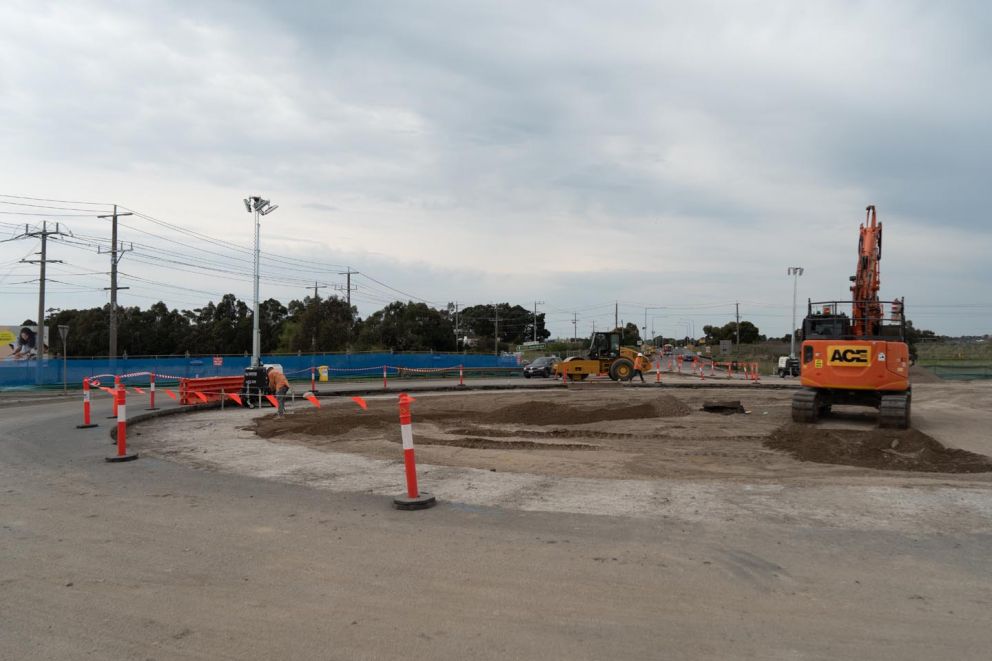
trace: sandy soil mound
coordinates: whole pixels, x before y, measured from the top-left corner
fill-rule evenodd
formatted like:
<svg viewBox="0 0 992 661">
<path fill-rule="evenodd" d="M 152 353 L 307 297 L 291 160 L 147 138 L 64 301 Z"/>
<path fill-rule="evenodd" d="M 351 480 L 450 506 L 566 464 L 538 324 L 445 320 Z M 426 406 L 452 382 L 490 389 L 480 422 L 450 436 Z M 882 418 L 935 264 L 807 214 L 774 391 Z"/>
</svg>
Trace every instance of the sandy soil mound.
<svg viewBox="0 0 992 661">
<path fill-rule="evenodd" d="M 503 407 L 482 416 L 483 421 L 491 423 L 509 423 L 541 426 L 548 425 L 563 425 L 586 424 L 609 421 L 632 420 L 659 417 L 673 417 L 689 415 L 691 409 L 682 402 L 670 396 L 661 396 L 652 401 L 634 405 L 621 405 L 579 408 L 558 403 L 543 401 L 530 401 Z"/>
<path fill-rule="evenodd" d="M 929 436 L 914 429 L 904 430 L 888 430 L 878 429 L 867 431 L 826 429 L 796 425 L 788 425 L 773 433 L 764 443 L 766 447 L 787 452 L 800 461 L 845 465 L 887 470 L 956 473 L 992 472 L 992 460 L 984 456 L 962 450 L 947 448 Z"/>
<path fill-rule="evenodd" d="M 476 449 L 517 450 L 598 450 L 598 446 L 587 443 L 558 443 L 514 440 L 503 441 L 491 438 L 479 437 L 466 437 L 447 439 L 421 436 L 417 440 L 417 445 L 426 445 L 456 447 Z"/>
<path fill-rule="evenodd" d="M 319 437 L 344 434 L 357 429 L 382 430 L 396 427 L 398 423 L 394 412 L 378 412 L 370 414 L 356 413 L 352 411 L 330 410 L 326 411 L 312 410 L 305 413 L 294 415 L 284 419 L 278 419 L 273 416 L 258 417 L 254 422 L 254 430 L 261 438 L 271 438 L 283 436 L 300 435 Z"/>
<path fill-rule="evenodd" d="M 889 471 L 882 479 L 992 480 L 992 459 L 942 446 L 940 440 L 952 445 L 957 435 L 928 437 L 919 431 L 883 431 L 865 425 L 874 423 L 873 416 L 855 417 L 847 428 L 791 427 L 791 391 L 742 388 L 705 388 L 673 392 L 622 388 L 581 391 L 577 388 L 566 391 L 418 395 L 412 413 L 418 456 L 425 464 L 478 468 L 507 472 L 610 479 L 652 479 L 837 480 L 839 473 L 857 481 Z M 281 420 L 268 415 L 257 418 L 246 429 L 274 442 L 393 461 L 401 455 L 397 401 L 391 397 L 370 399 L 367 411 L 346 400 L 330 400 L 321 409 L 299 407 Z M 987 401 L 986 389 L 946 384 L 920 401 L 933 399 L 937 394 L 961 404 L 982 409 Z M 750 414 L 718 415 L 700 410 L 704 403 L 739 402 Z M 959 417 L 947 423 L 958 433 L 966 429 Z"/>
</svg>

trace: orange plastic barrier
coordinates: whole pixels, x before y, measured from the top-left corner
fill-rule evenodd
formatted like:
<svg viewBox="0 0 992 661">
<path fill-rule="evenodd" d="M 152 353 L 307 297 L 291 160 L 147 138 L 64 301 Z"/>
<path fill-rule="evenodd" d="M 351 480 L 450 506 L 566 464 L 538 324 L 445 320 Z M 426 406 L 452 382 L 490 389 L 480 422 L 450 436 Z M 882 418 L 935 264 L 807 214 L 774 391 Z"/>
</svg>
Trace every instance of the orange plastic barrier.
<svg viewBox="0 0 992 661">
<path fill-rule="evenodd" d="M 241 393 L 244 388 L 244 376 L 235 376 L 233 377 L 220 377 L 185 379 L 179 379 L 179 401 L 182 406 L 204 402 L 213 402 L 218 401 L 228 393 Z"/>
</svg>

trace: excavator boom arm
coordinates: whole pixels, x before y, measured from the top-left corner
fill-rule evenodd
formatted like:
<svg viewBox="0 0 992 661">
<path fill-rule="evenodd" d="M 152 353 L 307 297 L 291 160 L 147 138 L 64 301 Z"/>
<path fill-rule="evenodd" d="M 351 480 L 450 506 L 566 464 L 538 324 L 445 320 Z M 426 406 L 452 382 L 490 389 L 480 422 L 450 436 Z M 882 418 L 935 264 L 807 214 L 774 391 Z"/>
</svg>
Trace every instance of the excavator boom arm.
<svg viewBox="0 0 992 661">
<path fill-rule="evenodd" d="M 879 271 L 882 243 L 882 224 L 878 222 L 875 206 L 870 204 L 866 209 L 866 221 L 860 226 L 859 253 L 855 276 L 851 277 L 852 283 L 853 323 L 855 335 L 861 337 L 874 334 L 882 319 L 883 313 L 878 296 L 880 284 Z"/>
</svg>

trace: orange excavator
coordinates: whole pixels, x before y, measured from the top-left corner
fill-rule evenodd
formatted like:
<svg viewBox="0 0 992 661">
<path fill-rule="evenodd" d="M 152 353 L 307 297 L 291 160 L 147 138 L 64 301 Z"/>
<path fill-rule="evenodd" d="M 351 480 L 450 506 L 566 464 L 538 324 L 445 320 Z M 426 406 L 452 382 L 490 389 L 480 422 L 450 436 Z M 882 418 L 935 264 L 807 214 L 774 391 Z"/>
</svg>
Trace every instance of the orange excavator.
<svg viewBox="0 0 992 661">
<path fill-rule="evenodd" d="M 834 404 L 870 406 L 879 409 L 879 426 L 891 428 L 908 428 L 910 421 L 911 388 L 909 381 L 909 353 L 905 338 L 904 300 L 879 301 L 879 266 L 882 244 L 882 228 L 873 205 L 867 207 L 865 223 L 861 225 L 856 274 L 851 279 L 852 301 L 809 302 L 807 315 L 803 323 L 801 353 L 801 390 L 795 394 L 792 404 L 792 417 L 795 422 L 811 423 L 829 412 Z"/>
</svg>

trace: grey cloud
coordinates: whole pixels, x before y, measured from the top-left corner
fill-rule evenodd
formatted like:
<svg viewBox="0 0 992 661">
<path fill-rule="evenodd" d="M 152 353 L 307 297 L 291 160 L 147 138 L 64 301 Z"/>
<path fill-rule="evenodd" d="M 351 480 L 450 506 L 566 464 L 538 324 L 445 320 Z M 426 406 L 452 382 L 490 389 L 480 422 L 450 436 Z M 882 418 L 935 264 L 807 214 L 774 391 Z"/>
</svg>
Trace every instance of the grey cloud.
<svg viewBox="0 0 992 661">
<path fill-rule="evenodd" d="M 81 171 L 116 170 L 144 177 L 189 177 L 222 188 L 285 191 L 303 200 L 302 209 L 387 232 L 413 215 L 426 231 L 474 231 L 488 252 L 507 248 L 496 236 L 568 235 L 621 237 L 634 246 L 653 233 L 691 237 L 701 270 L 719 262 L 705 246 L 753 237 L 755 266 L 727 283 L 714 275 L 685 272 L 674 280 L 693 280 L 697 297 L 727 290 L 744 278 L 761 287 L 760 269 L 776 269 L 785 244 L 814 240 L 825 250 L 849 250 L 864 203 L 877 203 L 891 233 L 905 220 L 970 230 L 978 243 L 991 244 L 986 156 L 992 149 L 989 29 L 992 12 L 985 3 L 755 3 L 745 6 L 699 3 L 562 4 L 425 2 L 207 2 L 191 5 L 90 2 L 4 9 L 10 22 L 26 26 L 0 45 L 0 133 L 11 159 L 71 162 Z M 548 275 L 543 282 L 567 299 L 624 288 L 624 273 L 601 276 Z M 424 269 L 419 287 L 437 292 L 458 274 Z M 932 280 L 911 285 L 918 300 L 941 296 L 928 282 L 952 282 L 935 273 Z M 887 282 L 912 276 L 894 259 Z"/>
</svg>

